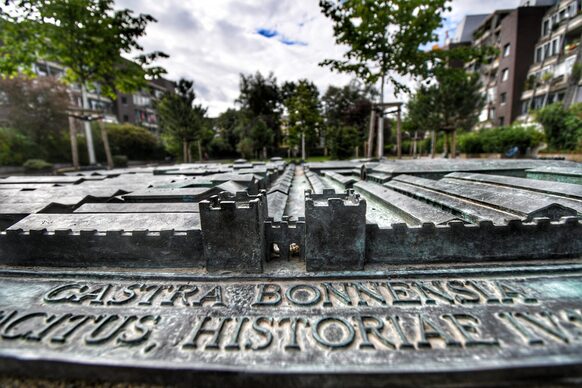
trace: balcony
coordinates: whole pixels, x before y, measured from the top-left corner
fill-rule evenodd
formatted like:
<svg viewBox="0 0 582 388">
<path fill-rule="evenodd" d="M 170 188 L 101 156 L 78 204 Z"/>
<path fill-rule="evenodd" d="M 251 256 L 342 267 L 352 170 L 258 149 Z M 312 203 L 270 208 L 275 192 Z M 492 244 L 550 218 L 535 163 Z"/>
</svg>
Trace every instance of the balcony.
<svg viewBox="0 0 582 388">
<path fill-rule="evenodd" d="M 573 42 L 566 44 L 564 48 L 564 54 L 565 56 L 574 55 L 576 52 L 581 43 L 578 41 L 573 41 Z"/>
</svg>

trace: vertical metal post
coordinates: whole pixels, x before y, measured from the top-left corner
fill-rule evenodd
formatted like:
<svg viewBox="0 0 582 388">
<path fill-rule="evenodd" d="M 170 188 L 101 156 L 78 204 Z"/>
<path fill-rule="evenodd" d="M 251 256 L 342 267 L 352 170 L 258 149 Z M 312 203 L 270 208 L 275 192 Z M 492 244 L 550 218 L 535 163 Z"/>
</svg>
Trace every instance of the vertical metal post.
<svg viewBox="0 0 582 388">
<path fill-rule="evenodd" d="M 370 120 L 369 132 L 368 139 L 367 158 L 371 160 L 373 153 L 373 144 L 376 120 L 374 106 L 372 105 Z"/>
<path fill-rule="evenodd" d="M 306 159 L 305 141 L 305 134 L 303 129 L 301 136 L 301 144 L 302 156 L 302 160 L 305 161 Z"/>
<path fill-rule="evenodd" d="M 86 138 L 88 151 L 89 161 L 89 165 L 96 165 L 96 159 L 93 140 L 92 135 L 91 126 L 89 121 L 84 121 L 84 130 Z M 85 84 L 81 84 L 81 89 L 82 105 L 83 111 L 89 110 L 89 105 L 88 101 L 87 90 Z M 85 112 L 82 113 L 85 114 Z"/>
<path fill-rule="evenodd" d="M 401 139 L 402 136 L 401 131 L 401 108 L 402 107 L 398 106 L 397 115 L 397 155 L 398 159 L 402 159 Z"/>
<path fill-rule="evenodd" d="M 78 148 L 77 135 L 75 119 L 71 116 L 69 116 L 69 129 L 71 146 L 72 160 L 73 166 L 75 170 L 80 170 L 79 155 Z"/>
<path fill-rule="evenodd" d="M 378 132 L 377 155 L 378 159 L 381 159 L 384 155 L 384 85 L 385 79 L 384 74 L 381 79 L 381 83 L 380 106 L 380 116 L 379 121 Z"/>
<path fill-rule="evenodd" d="M 106 156 L 108 169 L 112 169 L 114 166 L 109 143 L 108 138 L 107 132 L 102 118 L 99 121 L 99 125 L 102 139 Z"/>
</svg>

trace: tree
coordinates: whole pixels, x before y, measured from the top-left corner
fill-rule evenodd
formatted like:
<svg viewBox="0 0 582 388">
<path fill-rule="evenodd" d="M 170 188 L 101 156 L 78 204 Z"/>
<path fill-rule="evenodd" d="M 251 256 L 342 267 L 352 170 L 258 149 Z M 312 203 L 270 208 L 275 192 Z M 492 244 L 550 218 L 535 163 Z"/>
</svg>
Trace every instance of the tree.
<svg viewBox="0 0 582 388">
<path fill-rule="evenodd" d="M 343 59 L 327 59 L 319 65 L 328 66 L 337 71 L 354 74 L 368 84 L 374 84 L 381 79 L 380 103 L 383 103 L 384 86 L 385 80 L 393 84 L 397 93 L 401 91 L 408 91 L 408 87 L 397 77 L 406 75 L 423 79 L 433 76 L 452 59 L 467 59 L 472 50 L 460 47 L 452 50 L 423 50 L 422 47 L 439 39 L 433 32 L 442 25 L 443 13 L 450 9 L 448 0 L 320 0 L 320 6 L 324 15 L 332 20 L 336 43 L 349 46 Z M 379 158 L 383 152 L 383 139 L 379 136 Z M 380 127 L 383 127 L 383 115 L 380 115 Z"/>
<path fill-rule="evenodd" d="M 318 136 L 323 123 L 323 119 L 321 113 L 321 104 L 319 100 L 319 92 L 316 86 L 310 81 L 303 79 L 295 83 L 287 83 L 284 87 L 288 92 L 287 97 L 284 103 L 288 113 L 289 146 L 296 146 L 301 144 L 301 156 L 304 161 L 307 156 L 306 148 L 311 148 L 316 145 Z"/>
<path fill-rule="evenodd" d="M 162 68 L 150 65 L 154 60 L 167 55 L 157 52 L 138 55 L 132 62 L 125 59 L 121 55 L 144 51 L 138 43 L 138 38 L 144 35 L 148 24 L 156 21 L 152 16 L 144 14 L 133 16 L 131 9 L 115 10 L 114 0 L 6 0 L 7 7 L 0 10 L 0 40 L 3 44 L 0 48 L 0 75 L 12 77 L 22 71 L 30 75 L 34 63 L 40 59 L 59 63 L 66 68 L 66 81 L 81 86 L 83 109 L 90 109 L 86 90 L 99 86 L 99 93 L 115 98 L 115 91 L 130 93 L 146 85 L 146 76 L 159 76 L 165 72 Z M 91 164 L 96 163 L 92 141 L 92 137 L 89 122 L 85 121 L 85 128 Z"/>
<path fill-rule="evenodd" d="M 217 132 L 217 138 L 222 139 L 221 142 L 223 150 L 228 153 L 235 151 L 240 140 L 240 137 L 238 136 L 239 128 L 242 122 L 242 114 L 240 110 L 230 108 L 220 114 L 216 120 L 215 125 Z"/>
<path fill-rule="evenodd" d="M 582 104 L 574 104 L 568 109 L 564 108 L 563 104 L 558 102 L 547 106 L 535 112 L 535 119 L 543 126 L 546 137 L 550 147 L 555 150 L 574 150 L 578 147 L 582 147 Z"/>
<path fill-rule="evenodd" d="M 29 138 L 39 145 L 46 144 L 51 137 L 60 136 L 67 127 L 68 123 L 66 113 L 69 103 L 69 97 L 66 87 L 54 77 L 46 77 L 36 80 L 19 76 L 8 79 L 0 79 L 0 90 L 2 90 L 4 101 L 2 105 L 9 125 L 13 128 L 25 133 Z"/>
<path fill-rule="evenodd" d="M 478 116 L 485 103 L 484 97 L 480 92 L 481 84 L 477 74 L 467 74 L 463 69 L 443 69 L 436 74 L 437 83 L 428 86 L 422 85 L 408 102 L 407 107 L 408 114 L 405 127 L 415 131 L 435 131 L 445 130 L 453 135 L 451 147 L 454 158 L 455 144 L 455 134 L 456 130 L 469 131 L 478 121 Z"/>
<path fill-rule="evenodd" d="M 236 101 L 241 107 L 241 112 L 243 113 L 245 125 L 239 130 L 241 139 L 245 136 L 251 136 L 251 128 L 254 128 L 259 120 L 265 124 L 268 131 L 272 132 L 273 134 L 269 143 L 260 143 L 265 137 L 258 138 L 253 141 L 255 151 L 263 151 L 275 149 L 279 146 L 281 139 L 280 123 L 281 115 L 281 103 L 282 105 L 281 91 L 273 74 L 271 72 L 266 78 L 259 72 L 253 75 L 240 74 L 240 93 L 239 97 Z"/>
<path fill-rule="evenodd" d="M 179 141 L 182 145 L 182 154 L 184 162 L 191 162 L 192 158 L 190 149 L 192 141 L 197 141 L 199 158 L 201 161 L 202 157 L 201 142 L 204 135 L 205 116 L 207 109 L 199 105 L 194 105 L 196 95 L 194 89 L 194 82 L 186 79 L 180 79 L 177 85 L 175 92 L 166 92 L 160 99 L 155 102 L 155 109 L 157 110 L 161 126 L 163 127 L 164 135 L 168 137 L 172 140 Z"/>
<path fill-rule="evenodd" d="M 325 122 L 326 138 L 327 146 L 330 148 L 332 157 L 337 158 L 343 158 L 352 156 L 355 148 L 359 146 L 366 137 L 367 129 L 369 125 L 370 115 L 372 107 L 372 99 L 375 94 L 375 90 L 369 86 L 365 86 L 353 79 L 350 83 L 342 87 L 329 86 L 322 98 Z M 349 128 L 350 135 L 343 139 L 337 139 L 344 133 L 346 128 Z M 340 143 L 345 151 L 338 151 Z M 353 135 L 355 129 L 356 136 Z"/>
</svg>

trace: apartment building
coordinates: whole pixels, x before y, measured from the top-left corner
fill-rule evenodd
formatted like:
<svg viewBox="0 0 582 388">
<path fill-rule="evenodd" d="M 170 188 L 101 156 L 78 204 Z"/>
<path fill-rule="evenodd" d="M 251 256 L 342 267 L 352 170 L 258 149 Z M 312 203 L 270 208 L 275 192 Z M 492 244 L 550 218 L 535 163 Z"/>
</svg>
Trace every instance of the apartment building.
<svg viewBox="0 0 582 388">
<path fill-rule="evenodd" d="M 147 87 L 139 91 L 132 94 L 128 94 L 118 93 L 116 99 L 113 100 L 101 94 L 99 85 L 88 91 L 88 100 L 90 109 L 99 110 L 104 112 L 106 122 L 117 123 L 130 123 L 144 127 L 159 136 L 160 130 L 157 115 L 154 109 L 153 102 L 155 98 L 159 98 L 166 92 L 175 90 L 175 82 L 162 78 L 153 80 L 149 81 Z M 63 76 L 65 68 L 56 63 L 43 61 L 35 64 L 32 70 L 39 76 L 53 76 L 58 78 Z M 69 88 L 74 105 L 78 107 L 82 107 L 81 88 L 77 85 L 71 85 Z"/>
<path fill-rule="evenodd" d="M 528 70 L 534 60 L 532 55 L 541 32 L 541 22 L 549 8 L 546 2 L 531 1 L 522 2 L 523 6 L 513 9 L 498 10 L 487 16 L 475 30 L 473 34 L 473 45 L 477 47 L 494 47 L 498 53 L 491 56 L 483 63 L 473 61 L 465 64 L 465 69 L 469 72 L 477 72 L 480 76 L 482 84 L 482 92 L 486 97 L 486 104 L 480 115 L 478 128 L 508 125 L 514 121 L 521 113 L 521 97 Z"/>
<path fill-rule="evenodd" d="M 540 23 L 540 34 L 533 53 L 533 63 L 529 68 L 520 101 L 521 107 L 521 115 L 520 119 L 526 121 L 531 111 L 561 100 L 567 106 L 582 100 L 582 0 L 562 0 L 547 11 Z"/>
<path fill-rule="evenodd" d="M 145 127 L 157 135 L 161 134 L 157 114 L 154 108 L 154 100 L 161 97 L 165 93 L 169 91 L 174 91 L 176 86 L 175 82 L 162 78 L 150 81 L 147 88 L 136 93 L 132 94 L 127 94 L 119 93 L 116 100 L 113 102 L 112 111 L 117 117 L 118 122 L 123 123 L 131 123 Z"/>
</svg>

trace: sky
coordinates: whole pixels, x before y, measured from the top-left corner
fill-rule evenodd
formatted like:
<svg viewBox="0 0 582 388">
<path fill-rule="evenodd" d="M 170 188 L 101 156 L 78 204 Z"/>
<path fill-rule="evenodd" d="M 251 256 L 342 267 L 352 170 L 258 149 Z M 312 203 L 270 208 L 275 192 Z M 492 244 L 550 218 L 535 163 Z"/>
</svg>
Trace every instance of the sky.
<svg viewBox="0 0 582 388">
<path fill-rule="evenodd" d="M 163 51 L 171 57 L 157 62 L 168 71 L 167 78 L 174 80 L 185 78 L 194 80 L 198 102 L 208 107 L 209 116 L 214 117 L 234 105 L 239 93 L 240 73 L 249 74 L 259 71 L 265 74 L 273 72 L 279 82 L 296 80 L 304 78 L 312 80 L 323 94 L 329 85 L 343 86 L 350 81 L 351 76 L 334 72 L 317 64 L 327 58 L 341 58 L 345 49 L 335 44 L 331 22 L 321 14 L 317 0 L 117 0 L 116 6 L 152 15 L 158 22 L 147 27 L 147 35 L 139 40 L 146 52 Z M 496 9 L 516 7 L 520 0 L 452 0 L 452 12 L 447 13 L 443 28 L 438 31 L 443 41 L 446 29 L 452 38 L 457 23 L 467 14 L 488 13 Z M 394 96 L 392 87 L 386 86 L 385 101 L 407 100 L 407 95 Z M 409 85 L 414 86 L 413 80 L 405 80 Z"/>
</svg>

